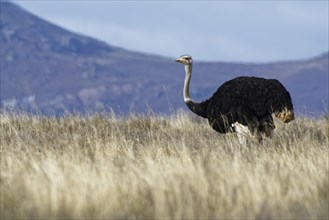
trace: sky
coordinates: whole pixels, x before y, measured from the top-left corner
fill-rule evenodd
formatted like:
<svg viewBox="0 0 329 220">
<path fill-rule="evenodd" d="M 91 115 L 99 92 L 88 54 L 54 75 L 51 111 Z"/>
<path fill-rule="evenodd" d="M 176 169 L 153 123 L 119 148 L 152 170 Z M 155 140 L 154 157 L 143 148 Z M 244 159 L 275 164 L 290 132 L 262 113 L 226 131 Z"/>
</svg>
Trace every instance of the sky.
<svg viewBox="0 0 329 220">
<path fill-rule="evenodd" d="M 210 61 L 245 62 L 269 62 L 287 60 L 307 59 L 321 54 L 329 50 L 328 40 L 329 12 L 329 0 L 319 1 L 314 0 L 306 1 L 183 1 L 116 1 L 96 0 L 92 1 L 66 0 L 14 0 L 14 2 L 36 15 L 46 20 L 72 31 L 96 38 L 106 42 L 111 45 L 117 46 L 136 51 L 161 55 L 174 58 L 184 54 L 191 54 L 195 60 Z"/>
</svg>

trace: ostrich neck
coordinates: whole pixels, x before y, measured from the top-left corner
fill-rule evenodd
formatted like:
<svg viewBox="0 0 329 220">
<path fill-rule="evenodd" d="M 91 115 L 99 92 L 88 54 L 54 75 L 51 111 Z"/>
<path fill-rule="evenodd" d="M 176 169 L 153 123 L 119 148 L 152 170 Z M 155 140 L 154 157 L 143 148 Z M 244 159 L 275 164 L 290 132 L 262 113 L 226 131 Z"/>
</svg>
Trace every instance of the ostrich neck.
<svg viewBox="0 0 329 220">
<path fill-rule="evenodd" d="M 197 103 L 193 101 L 190 97 L 189 91 L 189 87 L 192 73 L 192 64 L 188 64 L 190 65 L 185 65 L 185 70 L 186 74 L 184 83 L 184 87 L 183 91 L 184 101 L 189 109 L 196 114 L 202 117 L 207 118 L 207 115 L 208 101 L 205 101 L 201 103 Z"/>
<path fill-rule="evenodd" d="M 188 64 L 190 65 L 185 65 L 185 70 L 186 74 L 184 84 L 183 94 L 185 103 L 192 101 L 193 103 L 193 101 L 190 97 L 189 91 L 189 87 L 192 73 L 192 64 Z"/>
</svg>

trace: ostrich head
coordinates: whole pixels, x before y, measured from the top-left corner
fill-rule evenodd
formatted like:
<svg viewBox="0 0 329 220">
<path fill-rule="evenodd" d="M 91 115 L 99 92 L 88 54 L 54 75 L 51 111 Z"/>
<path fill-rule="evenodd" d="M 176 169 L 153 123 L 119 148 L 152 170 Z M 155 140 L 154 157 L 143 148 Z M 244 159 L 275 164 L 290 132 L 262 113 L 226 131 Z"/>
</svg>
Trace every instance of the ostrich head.
<svg viewBox="0 0 329 220">
<path fill-rule="evenodd" d="M 189 55 L 182 55 L 180 58 L 176 59 L 176 63 L 177 62 L 184 64 L 185 68 L 185 70 L 186 76 L 187 76 L 185 85 L 189 84 L 190 77 L 192 73 L 192 57 Z M 188 85 L 187 85 L 187 89 L 188 87 Z"/>
<path fill-rule="evenodd" d="M 180 58 L 176 59 L 176 62 L 179 62 L 185 65 L 191 65 L 192 63 L 192 57 L 189 55 L 182 55 Z"/>
</svg>

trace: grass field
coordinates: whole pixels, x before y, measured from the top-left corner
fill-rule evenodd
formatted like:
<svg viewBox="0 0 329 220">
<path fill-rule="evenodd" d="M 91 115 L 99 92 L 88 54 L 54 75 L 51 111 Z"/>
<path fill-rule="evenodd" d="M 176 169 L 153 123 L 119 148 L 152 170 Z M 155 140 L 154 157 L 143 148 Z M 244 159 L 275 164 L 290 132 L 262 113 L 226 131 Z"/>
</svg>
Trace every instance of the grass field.
<svg viewBox="0 0 329 220">
<path fill-rule="evenodd" d="M 220 135 L 211 129 L 206 121 L 192 117 L 187 113 L 179 112 L 170 116 L 160 116 L 156 115 L 140 116 L 132 115 L 126 118 L 121 118 L 111 113 L 99 114 L 92 114 L 88 116 L 70 115 L 60 118 L 29 115 L 25 113 L 1 113 L 0 132 L 1 149 L 0 202 L 1 219 L 14 218 L 106 218 L 193 219 L 197 218 L 242 219 L 297 219 L 328 219 L 329 183 L 328 153 L 329 147 L 329 124 L 328 117 L 319 119 L 299 118 L 288 124 L 276 123 L 275 137 L 270 140 L 266 138 L 262 145 L 250 140 L 245 147 L 240 145 L 235 134 Z"/>
</svg>

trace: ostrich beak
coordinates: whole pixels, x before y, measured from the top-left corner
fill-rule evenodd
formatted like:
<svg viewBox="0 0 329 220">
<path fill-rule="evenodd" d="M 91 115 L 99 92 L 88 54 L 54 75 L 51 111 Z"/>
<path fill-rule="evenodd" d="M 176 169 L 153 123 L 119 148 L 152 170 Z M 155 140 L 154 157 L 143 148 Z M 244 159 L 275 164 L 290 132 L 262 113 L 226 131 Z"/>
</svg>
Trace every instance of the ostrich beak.
<svg viewBox="0 0 329 220">
<path fill-rule="evenodd" d="M 174 61 L 176 62 L 180 62 L 181 63 L 182 62 L 180 58 L 179 58 Z"/>
</svg>

